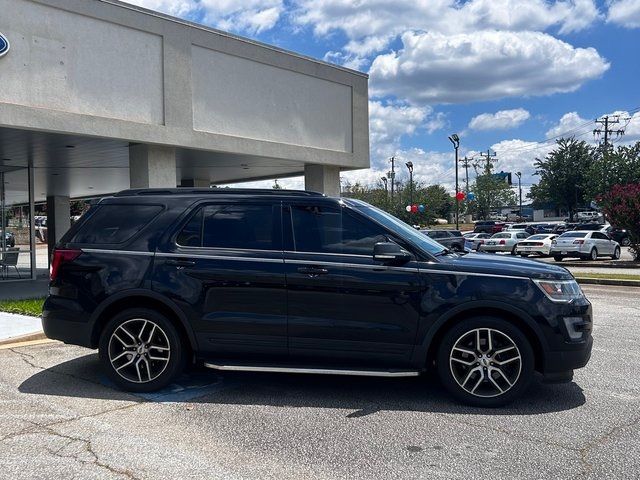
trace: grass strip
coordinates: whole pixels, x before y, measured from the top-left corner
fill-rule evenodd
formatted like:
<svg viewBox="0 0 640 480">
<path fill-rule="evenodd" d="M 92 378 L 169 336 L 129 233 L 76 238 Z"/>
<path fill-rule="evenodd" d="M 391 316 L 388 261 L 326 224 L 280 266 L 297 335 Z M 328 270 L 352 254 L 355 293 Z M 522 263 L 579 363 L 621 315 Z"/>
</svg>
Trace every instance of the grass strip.
<svg viewBox="0 0 640 480">
<path fill-rule="evenodd" d="M 30 316 L 37 317 L 41 316 L 43 304 L 46 297 L 37 297 L 39 298 L 23 299 L 19 299 L 0 300 L 0 311 L 5 312 Z"/>
</svg>

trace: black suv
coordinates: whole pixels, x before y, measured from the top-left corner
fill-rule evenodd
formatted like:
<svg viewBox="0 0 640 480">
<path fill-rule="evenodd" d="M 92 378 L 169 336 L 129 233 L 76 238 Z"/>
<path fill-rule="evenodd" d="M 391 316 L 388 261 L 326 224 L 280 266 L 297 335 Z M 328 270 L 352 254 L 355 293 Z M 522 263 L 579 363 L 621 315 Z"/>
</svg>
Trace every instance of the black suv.
<svg viewBox="0 0 640 480">
<path fill-rule="evenodd" d="M 53 252 L 49 295 L 45 302 L 42 320 L 47 337 L 99 350 L 99 357 L 108 375 L 120 387 L 136 392 L 156 390 L 169 384 L 189 362 L 216 369 L 385 376 L 390 377 L 413 376 L 434 368 L 447 389 L 460 400 L 479 406 L 497 406 L 522 395 L 537 370 L 551 381 L 569 381 L 574 370 L 587 364 L 591 350 L 591 306 L 570 273 L 564 268 L 522 259 L 475 254 L 456 255 L 398 219 L 364 202 L 300 191 L 208 189 L 126 190 L 93 206 L 64 236 Z"/>
</svg>

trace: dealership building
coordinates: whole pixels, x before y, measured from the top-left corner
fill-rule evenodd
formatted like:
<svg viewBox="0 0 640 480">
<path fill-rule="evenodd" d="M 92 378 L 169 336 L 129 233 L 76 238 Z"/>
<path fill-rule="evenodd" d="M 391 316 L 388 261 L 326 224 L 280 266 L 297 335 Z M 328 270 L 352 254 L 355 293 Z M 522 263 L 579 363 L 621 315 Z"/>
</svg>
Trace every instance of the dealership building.
<svg viewBox="0 0 640 480">
<path fill-rule="evenodd" d="M 0 272 L 3 279 L 36 278 L 36 225 L 34 203 L 47 201 L 47 225 L 50 244 L 68 230 L 70 199 L 102 196 L 127 188 L 164 187 L 204 187 L 235 182 L 303 175 L 306 188 L 338 196 L 342 171 L 369 167 L 368 110 L 368 80 L 367 75 L 257 42 L 113 0 L 0 0 L 0 198 L 2 213 L 0 251 Z"/>
</svg>

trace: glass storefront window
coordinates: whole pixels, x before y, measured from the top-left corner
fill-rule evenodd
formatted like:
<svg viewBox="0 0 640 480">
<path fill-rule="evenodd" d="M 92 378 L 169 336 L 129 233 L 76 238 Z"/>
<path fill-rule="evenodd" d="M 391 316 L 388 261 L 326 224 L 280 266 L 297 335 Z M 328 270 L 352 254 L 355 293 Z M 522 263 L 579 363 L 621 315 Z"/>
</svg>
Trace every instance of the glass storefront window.
<svg viewBox="0 0 640 480">
<path fill-rule="evenodd" d="M 26 279 L 32 278 L 30 213 L 29 202 L 29 180 L 28 169 L 23 167 L 13 167 L 0 165 L 0 281 Z"/>
</svg>

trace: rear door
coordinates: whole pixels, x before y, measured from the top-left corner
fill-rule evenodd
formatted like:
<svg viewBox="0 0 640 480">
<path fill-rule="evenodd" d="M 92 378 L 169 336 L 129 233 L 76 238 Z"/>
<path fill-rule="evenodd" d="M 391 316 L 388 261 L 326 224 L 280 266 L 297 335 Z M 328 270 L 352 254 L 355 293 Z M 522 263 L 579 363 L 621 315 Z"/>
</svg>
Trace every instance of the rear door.
<svg viewBox="0 0 640 480">
<path fill-rule="evenodd" d="M 592 238 L 596 240 L 596 243 L 599 254 L 608 255 L 612 255 L 614 251 L 614 243 L 608 236 L 603 233 L 599 232 L 592 232 Z"/>
<path fill-rule="evenodd" d="M 284 211 L 285 261 L 288 292 L 289 346 L 290 356 L 312 362 L 350 364 L 364 363 L 368 366 L 378 364 L 386 366 L 406 365 L 412 353 L 419 320 L 421 281 L 415 259 L 399 267 L 386 267 L 372 259 L 374 243 L 394 239 L 381 227 L 345 206 L 332 203 L 322 205 L 293 201 Z"/>
<path fill-rule="evenodd" d="M 191 321 L 201 351 L 219 356 L 263 359 L 287 356 L 286 298 L 281 229 L 281 202 L 239 200 L 235 199 L 231 202 L 207 202 L 196 206 L 158 250 L 153 277 L 153 288 L 179 305 Z"/>
</svg>

